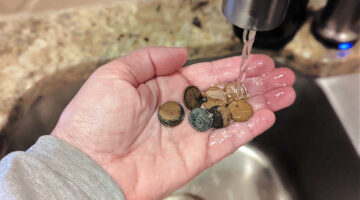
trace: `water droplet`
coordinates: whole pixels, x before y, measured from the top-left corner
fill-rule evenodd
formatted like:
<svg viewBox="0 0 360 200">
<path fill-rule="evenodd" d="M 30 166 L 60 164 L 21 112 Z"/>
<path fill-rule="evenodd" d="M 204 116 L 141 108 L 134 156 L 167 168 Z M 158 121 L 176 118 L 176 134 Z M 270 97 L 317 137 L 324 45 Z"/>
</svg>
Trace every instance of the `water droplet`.
<svg viewBox="0 0 360 200">
<path fill-rule="evenodd" d="M 285 94 L 285 92 L 281 91 L 283 92 L 280 92 L 275 95 L 276 97 L 280 97 L 280 96 Z"/>
<path fill-rule="evenodd" d="M 246 131 L 242 129 L 243 130 L 241 130 L 237 132 L 236 133 L 236 137 L 240 138 L 241 137 L 244 135 L 245 135 Z"/>
<path fill-rule="evenodd" d="M 261 117 L 262 122 L 263 121 L 266 121 L 268 119 L 265 117 Z"/>
<path fill-rule="evenodd" d="M 249 129 L 250 128 L 253 128 L 254 127 L 254 123 L 252 122 L 248 124 Z"/>
<path fill-rule="evenodd" d="M 284 77 L 284 74 L 281 74 L 273 77 L 274 79 L 278 79 Z"/>
<path fill-rule="evenodd" d="M 211 141 L 213 142 L 210 142 L 208 146 L 211 147 L 217 143 L 216 141 Z"/>
</svg>

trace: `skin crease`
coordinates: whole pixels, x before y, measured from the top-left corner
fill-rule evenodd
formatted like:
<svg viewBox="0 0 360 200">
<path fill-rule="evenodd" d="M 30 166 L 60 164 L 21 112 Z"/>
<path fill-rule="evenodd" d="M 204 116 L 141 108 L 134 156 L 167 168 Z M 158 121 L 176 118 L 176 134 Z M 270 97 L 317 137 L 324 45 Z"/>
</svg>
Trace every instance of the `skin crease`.
<svg viewBox="0 0 360 200">
<path fill-rule="evenodd" d="M 186 62 L 188 54 L 185 48 L 152 47 L 139 50 L 109 63 L 96 70 L 65 109 L 52 133 L 52 135 L 78 148 L 99 164 L 116 181 L 128 200 L 159 199 L 163 198 L 182 186 L 204 170 L 233 152 L 242 145 L 247 143 L 273 125 L 275 117 L 273 112 L 291 105 L 295 99 L 295 93 L 292 87 L 295 77 L 289 69 L 283 68 L 274 69 L 274 61 L 264 55 L 251 55 L 248 62 L 246 84 L 251 97 L 249 101 L 254 107 L 255 114 L 248 122 L 240 123 L 234 123 L 223 129 L 212 129 L 203 133 L 195 131 L 190 125 L 187 118 L 190 111 L 183 106 L 182 95 L 185 88 L 190 85 L 194 85 L 203 91 L 210 86 L 235 80 L 238 73 L 240 57 L 234 57 L 211 62 L 200 63 L 183 68 L 180 67 Z M 184 121 L 178 126 L 171 128 L 162 126 L 157 118 L 158 106 L 170 100 L 177 101 L 184 107 L 185 113 Z M 260 84 L 252 84 L 254 79 L 259 79 Z"/>
</svg>

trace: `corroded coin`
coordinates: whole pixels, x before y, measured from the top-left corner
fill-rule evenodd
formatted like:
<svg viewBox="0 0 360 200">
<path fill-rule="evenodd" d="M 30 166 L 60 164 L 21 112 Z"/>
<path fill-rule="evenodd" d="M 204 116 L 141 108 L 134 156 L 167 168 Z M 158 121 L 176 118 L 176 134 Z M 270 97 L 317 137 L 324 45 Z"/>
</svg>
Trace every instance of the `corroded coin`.
<svg viewBox="0 0 360 200">
<path fill-rule="evenodd" d="M 237 83 L 235 82 L 230 82 L 225 86 L 224 90 L 228 99 L 228 103 L 229 103 L 235 100 L 242 99 L 247 99 L 248 96 L 247 91 L 244 85 L 243 85 L 239 88 Z"/>
<path fill-rule="evenodd" d="M 192 127 L 198 131 L 202 132 L 206 131 L 212 127 L 213 120 L 211 117 L 211 115 L 206 109 L 202 108 L 196 108 L 192 110 L 189 115 L 189 121 Z"/>
<path fill-rule="evenodd" d="M 237 86 L 236 82 L 230 82 L 227 84 L 226 85 L 224 89 L 228 98 L 228 102 L 230 103 L 231 101 L 239 99 L 238 98 L 238 93 Z"/>
<path fill-rule="evenodd" d="M 223 106 L 214 106 L 207 111 L 212 114 L 213 122 L 212 127 L 217 128 L 223 128 L 229 125 L 231 121 L 231 113 L 229 109 Z"/>
<path fill-rule="evenodd" d="M 199 108 L 204 100 L 200 90 L 196 87 L 194 86 L 190 86 L 185 89 L 183 96 L 184 105 L 190 110 L 194 109 L 195 108 Z"/>
<path fill-rule="evenodd" d="M 184 110 L 180 104 L 174 101 L 168 101 L 161 106 L 159 107 L 158 116 L 159 119 L 162 124 L 166 126 L 175 126 L 181 123 L 184 117 Z"/>
<path fill-rule="evenodd" d="M 237 100 L 231 102 L 228 107 L 231 113 L 232 117 L 233 120 L 237 122 L 244 122 L 250 119 L 252 116 L 254 112 L 252 107 L 250 103 L 249 103 L 245 100 Z"/>
<path fill-rule="evenodd" d="M 208 99 L 207 100 L 204 104 L 204 107 L 208 109 L 209 109 L 214 106 L 218 105 L 221 106 L 225 106 L 227 103 L 227 97 L 225 91 L 218 87 L 212 87 L 208 89 L 204 92 L 204 96 Z"/>
</svg>

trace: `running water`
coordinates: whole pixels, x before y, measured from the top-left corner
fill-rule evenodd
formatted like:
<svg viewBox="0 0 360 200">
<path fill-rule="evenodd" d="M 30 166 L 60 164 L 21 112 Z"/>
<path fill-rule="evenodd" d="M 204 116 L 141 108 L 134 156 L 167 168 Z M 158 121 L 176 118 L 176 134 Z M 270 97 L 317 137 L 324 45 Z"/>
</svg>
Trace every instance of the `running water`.
<svg viewBox="0 0 360 200">
<path fill-rule="evenodd" d="M 244 30 L 243 33 L 243 44 L 244 42 L 242 53 L 241 61 L 239 70 L 239 74 L 237 82 L 237 88 L 238 86 L 236 93 L 237 94 L 239 98 L 243 99 L 248 97 L 248 95 L 245 87 L 243 83 L 244 80 L 246 76 L 246 72 L 245 71 L 248 58 L 251 52 L 252 47 L 255 39 L 256 31 L 252 30 Z"/>
</svg>

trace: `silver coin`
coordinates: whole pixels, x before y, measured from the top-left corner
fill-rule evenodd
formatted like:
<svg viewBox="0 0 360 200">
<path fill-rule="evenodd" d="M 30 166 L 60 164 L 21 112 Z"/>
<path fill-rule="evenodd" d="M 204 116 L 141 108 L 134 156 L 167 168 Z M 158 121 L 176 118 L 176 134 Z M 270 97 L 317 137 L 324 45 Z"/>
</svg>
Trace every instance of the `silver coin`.
<svg viewBox="0 0 360 200">
<path fill-rule="evenodd" d="M 211 115 L 206 109 L 202 108 L 194 108 L 190 113 L 188 118 L 191 125 L 195 130 L 202 132 L 204 132 L 208 130 L 212 127 L 213 120 Z"/>
</svg>

